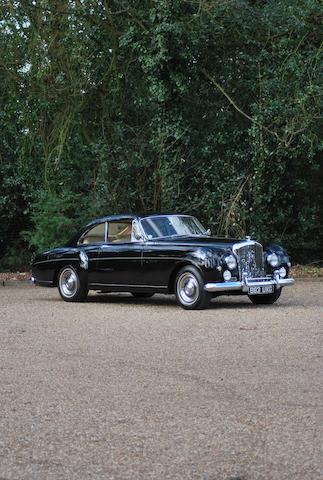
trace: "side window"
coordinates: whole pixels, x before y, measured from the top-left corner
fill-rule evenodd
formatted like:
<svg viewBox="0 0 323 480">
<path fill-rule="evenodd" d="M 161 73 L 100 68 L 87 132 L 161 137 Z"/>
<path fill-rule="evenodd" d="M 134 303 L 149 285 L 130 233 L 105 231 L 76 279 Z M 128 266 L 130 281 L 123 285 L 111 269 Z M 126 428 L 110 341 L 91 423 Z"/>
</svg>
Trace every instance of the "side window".
<svg viewBox="0 0 323 480">
<path fill-rule="evenodd" d="M 105 223 L 102 223 L 97 225 L 87 232 L 80 238 L 79 242 L 80 244 L 84 244 L 103 243 L 105 240 Z"/>
<path fill-rule="evenodd" d="M 130 243 L 132 240 L 132 220 L 127 221 L 121 221 L 109 222 L 108 227 L 108 243 Z"/>
</svg>

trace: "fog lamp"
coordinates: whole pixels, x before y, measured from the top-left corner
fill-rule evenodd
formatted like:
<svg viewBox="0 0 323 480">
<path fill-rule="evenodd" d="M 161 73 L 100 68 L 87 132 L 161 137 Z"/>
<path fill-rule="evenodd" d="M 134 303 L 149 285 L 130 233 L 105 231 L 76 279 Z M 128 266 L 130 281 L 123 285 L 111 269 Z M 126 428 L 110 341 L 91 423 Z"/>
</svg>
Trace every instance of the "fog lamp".
<svg viewBox="0 0 323 480">
<path fill-rule="evenodd" d="M 223 277 L 225 281 L 229 281 L 231 278 L 231 272 L 228 270 L 227 270 L 223 272 Z"/>
<path fill-rule="evenodd" d="M 287 272 L 285 268 L 286 267 L 281 267 L 278 271 L 279 275 L 281 278 L 285 278 L 287 274 Z"/>
</svg>

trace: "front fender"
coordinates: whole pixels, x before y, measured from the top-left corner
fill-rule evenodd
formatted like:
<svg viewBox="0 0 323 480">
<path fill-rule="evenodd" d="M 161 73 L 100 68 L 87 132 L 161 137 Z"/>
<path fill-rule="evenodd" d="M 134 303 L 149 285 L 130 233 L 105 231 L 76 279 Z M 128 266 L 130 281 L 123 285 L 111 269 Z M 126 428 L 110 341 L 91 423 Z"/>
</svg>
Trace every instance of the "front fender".
<svg viewBox="0 0 323 480">
<path fill-rule="evenodd" d="M 272 274 L 276 269 L 282 266 L 286 267 L 287 272 L 287 276 L 289 274 L 289 270 L 291 265 L 290 259 L 285 249 L 279 245 L 275 244 L 266 244 L 263 246 L 264 252 L 264 254 L 265 268 L 267 272 Z M 268 255 L 272 254 L 272 252 L 276 254 L 279 260 L 279 267 L 272 267 L 266 260 Z"/>
<path fill-rule="evenodd" d="M 221 260 L 219 255 L 213 250 L 209 248 L 203 248 L 201 247 L 191 252 L 187 255 L 187 259 L 195 265 L 199 267 L 203 271 L 213 270 L 217 268 L 217 267 L 221 265 Z"/>
</svg>

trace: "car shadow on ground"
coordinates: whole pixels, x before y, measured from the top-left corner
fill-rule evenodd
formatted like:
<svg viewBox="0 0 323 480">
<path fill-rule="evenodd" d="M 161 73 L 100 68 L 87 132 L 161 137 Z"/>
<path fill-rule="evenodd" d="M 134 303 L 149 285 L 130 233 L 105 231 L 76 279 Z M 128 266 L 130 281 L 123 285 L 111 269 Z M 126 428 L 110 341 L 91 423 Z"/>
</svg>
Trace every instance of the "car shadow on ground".
<svg viewBox="0 0 323 480">
<path fill-rule="evenodd" d="M 177 303 L 174 295 L 168 295 L 156 294 L 152 297 L 148 298 L 136 298 L 127 293 L 104 293 L 100 294 L 93 292 L 91 292 L 84 303 L 101 304 L 127 305 L 130 306 L 141 306 L 159 308 L 163 307 L 181 309 L 181 308 Z M 236 309 L 243 309 L 247 310 L 254 309 L 267 308 L 283 309 L 298 306 L 293 300 L 292 304 L 284 302 L 284 303 L 280 300 L 273 305 L 255 305 L 251 303 L 247 296 L 220 296 L 212 299 L 206 310 L 219 309 L 231 310 Z M 38 301 L 51 302 L 62 302 L 62 300 L 58 293 L 57 296 L 51 297 L 45 297 L 38 298 Z"/>
<path fill-rule="evenodd" d="M 130 294 L 115 294 L 111 293 L 97 294 L 94 293 L 89 295 L 86 301 L 88 303 L 104 303 L 124 305 L 160 307 L 170 307 L 181 308 L 176 301 L 175 296 L 171 295 L 155 295 L 149 298 L 135 298 Z M 253 305 L 248 298 L 243 296 L 239 298 L 236 295 L 228 299 L 223 296 L 212 299 L 210 304 L 206 309 L 252 309 L 264 307 L 266 308 L 273 307 L 273 305 Z M 279 300 L 274 306 L 274 308 L 285 308 L 286 304 L 279 304 Z"/>
</svg>

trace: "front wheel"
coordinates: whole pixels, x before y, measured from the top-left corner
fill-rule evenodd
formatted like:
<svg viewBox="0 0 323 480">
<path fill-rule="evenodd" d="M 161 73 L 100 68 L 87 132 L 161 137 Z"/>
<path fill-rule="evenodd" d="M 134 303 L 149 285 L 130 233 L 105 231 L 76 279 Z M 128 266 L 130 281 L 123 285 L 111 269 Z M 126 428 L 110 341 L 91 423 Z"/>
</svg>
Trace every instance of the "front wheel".
<svg viewBox="0 0 323 480">
<path fill-rule="evenodd" d="M 83 280 L 83 283 L 79 275 L 73 267 L 69 266 L 64 268 L 59 272 L 58 281 L 58 289 L 61 296 L 64 301 L 71 302 L 81 302 L 85 300 L 88 294 L 87 286 Z"/>
<path fill-rule="evenodd" d="M 204 309 L 210 304 L 211 295 L 204 290 L 204 284 L 202 276 L 195 267 L 187 266 L 180 270 L 176 278 L 175 289 L 176 298 L 179 305 L 186 309 Z"/>
<path fill-rule="evenodd" d="M 279 298 L 281 294 L 281 287 L 274 292 L 275 293 L 260 295 L 248 295 L 252 303 L 257 304 L 272 304 L 276 302 Z"/>
</svg>

